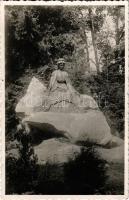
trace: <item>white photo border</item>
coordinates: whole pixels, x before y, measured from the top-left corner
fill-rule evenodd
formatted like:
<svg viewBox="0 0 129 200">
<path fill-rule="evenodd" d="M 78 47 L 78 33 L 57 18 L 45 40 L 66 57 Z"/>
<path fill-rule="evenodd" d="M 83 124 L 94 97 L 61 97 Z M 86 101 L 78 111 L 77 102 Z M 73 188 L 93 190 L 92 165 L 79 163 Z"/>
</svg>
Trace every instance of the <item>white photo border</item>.
<svg viewBox="0 0 129 200">
<path fill-rule="evenodd" d="M 128 197 L 128 189 L 129 185 L 128 183 L 129 179 L 128 172 L 129 168 L 128 167 L 128 146 L 128 121 L 129 123 L 128 114 L 128 108 L 129 84 L 128 82 L 129 78 L 128 73 L 129 75 L 128 66 L 128 57 L 129 59 L 128 50 L 128 43 L 129 39 L 128 30 L 129 29 L 128 24 L 129 26 L 128 19 L 129 15 L 128 11 L 129 5 L 128 1 L 2 1 L 0 4 L 0 17 L 1 21 L 0 28 L 0 64 L 1 62 L 0 69 L 0 153 L 1 151 L 0 160 L 0 194 L 0 198 L 6 200 L 18 200 L 16 199 L 23 200 L 31 200 L 35 199 L 40 200 L 95 200 L 102 200 L 100 199 L 108 200 L 108 199 L 112 200 L 127 199 Z M 104 5 L 117 6 L 121 5 L 125 6 L 125 141 L 124 172 L 124 195 L 6 195 L 5 192 L 5 28 L 4 11 L 4 7 L 7 5 L 32 5 L 37 6 L 35 5 L 48 6 L 65 6 L 63 5 L 75 6 Z"/>
</svg>

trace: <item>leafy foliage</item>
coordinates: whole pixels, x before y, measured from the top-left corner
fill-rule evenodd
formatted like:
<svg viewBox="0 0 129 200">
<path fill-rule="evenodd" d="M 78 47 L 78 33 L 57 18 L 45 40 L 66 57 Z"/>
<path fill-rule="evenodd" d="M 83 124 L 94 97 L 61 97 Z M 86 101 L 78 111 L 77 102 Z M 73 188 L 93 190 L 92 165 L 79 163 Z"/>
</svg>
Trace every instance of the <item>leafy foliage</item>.
<svg viewBox="0 0 129 200">
<path fill-rule="evenodd" d="M 8 155 L 6 158 L 6 178 L 7 176 L 6 183 L 6 193 L 9 194 L 16 193 L 14 194 L 19 194 L 23 193 L 27 191 L 33 191 L 33 189 L 35 184 L 35 180 L 37 176 L 37 157 L 34 153 L 34 151 L 31 145 L 31 140 L 30 136 L 26 133 L 25 128 L 24 130 L 23 126 L 21 130 L 17 132 L 17 138 L 19 142 L 19 147 L 18 145 L 19 153 L 19 158 L 16 158 L 11 155 L 12 156 Z"/>
<path fill-rule="evenodd" d="M 106 173 L 106 163 L 104 160 L 100 159 L 96 152 L 95 151 L 94 147 L 91 147 L 86 150 L 82 149 L 82 151 L 80 155 L 76 157 L 76 158 L 74 161 L 70 161 L 67 165 L 66 163 L 64 167 L 65 177 L 65 182 L 68 192 L 68 194 L 94 194 L 101 193 L 104 185 L 107 178 Z"/>
<path fill-rule="evenodd" d="M 37 6 L 35 7 L 31 6 L 25 7 L 27 6 L 15 6 L 11 7 L 7 6 L 6 9 L 6 32 L 8 32 L 6 39 L 6 52 L 7 64 L 6 64 L 8 75 L 7 73 L 7 78 L 16 78 L 21 75 L 24 71 L 26 67 L 34 68 L 43 65 L 47 64 L 53 61 L 53 59 L 58 58 L 58 57 L 71 54 L 73 47 L 68 38 L 65 34 L 72 30 L 72 31 L 76 31 L 77 27 L 71 19 L 71 14 L 68 10 L 63 11 L 62 7 L 55 8 L 47 7 L 41 7 Z M 15 74 L 13 73 L 15 70 Z"/>
</svg>

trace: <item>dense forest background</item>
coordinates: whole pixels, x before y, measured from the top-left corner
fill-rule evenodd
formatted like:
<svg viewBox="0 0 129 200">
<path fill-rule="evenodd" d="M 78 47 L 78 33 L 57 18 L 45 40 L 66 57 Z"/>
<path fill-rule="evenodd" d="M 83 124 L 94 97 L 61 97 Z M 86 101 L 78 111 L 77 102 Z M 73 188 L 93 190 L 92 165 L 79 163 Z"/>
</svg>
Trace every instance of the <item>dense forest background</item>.
<svg viewBox="0 0 129 200">
<path fill-rule="evenodd" d="M 124 25 L 124 7 L 120 6 L 116 6 L 112 7 L 108 6 L 89 6 L 85 7 L 67 6 L 62 7 L 60 6 L 51 7 L 43 6 L 5 6 L 6 50 L 6 134 L 7 138 L 15 139 L 14 138 L 18 121 L 15 115 L 15 107 L 18 101 L 24 94 L 33 76 L 36 76 L 46 84 L 48 83 L 51 73 L 56 67 L 56 61 L 60 56 L 66 59 L 66 69 L 70 75 L 70 77 L 74 86 L 80 93 L 84 93 L 92 95 L 98 103 L 101 110 L 104 112 L 113 134 L 119 135 L 120 137 L 124 137 Z"/>
</svg>

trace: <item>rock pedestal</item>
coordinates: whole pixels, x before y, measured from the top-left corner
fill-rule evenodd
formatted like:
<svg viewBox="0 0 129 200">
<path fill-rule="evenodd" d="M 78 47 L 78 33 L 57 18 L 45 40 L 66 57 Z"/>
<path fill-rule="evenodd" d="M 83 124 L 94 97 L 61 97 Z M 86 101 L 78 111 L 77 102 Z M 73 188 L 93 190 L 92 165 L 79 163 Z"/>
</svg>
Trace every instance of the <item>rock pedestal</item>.
<svg viewBox="0 0 129 200">
<path fill-rule="evenodd" d="M 123 144 L 123 140 L 117 137 L 114 137 L 111 133 L 110 128 L 107 122 L 103 113 L 97 110 L 89 110 L 85 113 L 61 113 L 41 112 L 33 113 L 33 114 L 23 120 L 32 126 L 38 128 L 43 131 L 42 132 L 43 135 L 47 134 L 51 132 L 56 133 L 56 135 L 60 136 L 65 137 L 72 143 L 76 143 L 82 144 L 91 143 L 103 146 L 107 146 L 111 148 L 111 147 L 118 146 L 122 144 Z"/>
<path fill-rule="evenodd" d="M 105 117 L 101 111 L 96 109 L 89 109 L 83 113 L 70 113 L 48 112 L 44 112 L 42 111 L 38 112 L 34 112 L 34 107 L 36 107 L 38 102 L 39 104 L 43 98 L 43 95 L 46 88 L 34 78 L 33 78 L 32 82 L 29 87 L 26 95 L 19 103 L 16 108 L 17 115 L 21 112 L 28 116 L 23 119 L 22 123 L 27 125 L 31 135 L 31 127 L 35 128 L 38 130 L 35 135 L 36 136 L 32 135 L 33 139 L 40 137 L 40 143 L 34 146 L 34 150 L 38 157 L 38 164 L 42 165 L 48 162 L 54 164 L 61 164 L 69 162 L 69 159 L 73 159 L 80 154 L 82 147 L 86 149 L 89 144 L 95 145 L 96 153 L 97 151 L 98 156 L 104 160 L 106 160 L 109 165 L 115 164 L 115 168 L 118 165 L 123 166 L 124 162 L 124 141 L 118 137 L 112 135 L 110 128 L 107 122 Z M 32 90 L 33 96 L 37 97 L 37 101 L 32 103 L 29 107 L 25 104 L 26 100 L 30 95 Z M 120 169 L 114 168 L 118 171 Z M 34 86 L 36 82 L 36 87 Z M 109 170 L 109 174 L 111 175 Z M 123 170 L 121 173 L 123 174 Z"/>
<path fill-rule="evenodd" d="M 82 146 L 77 145 L 69 143 L 65 139 L 61 138 L 61 139 L 52 138 L 52 139 L 45 140 L 40 144 L 34 147 L 35 152 L 38 156 L 38 160 L 39 164 L 44 164 L 48 162 L 52 164 L 61 164 L 65 163 L 69 161 L 69 159 L 75 159 L 76 156 L 80 154 Z M 95 147 L 95 150 L 98 156 L 103 159 L 107 161 L 107 163 L 121 163 L 121 165 L 124 161 L 124 147 L 122 144 L 121 146 L 109 149 L 104 148 L 100 147 Z M 87 148 L 86 146 L 85 148 Z"/>
</svg>

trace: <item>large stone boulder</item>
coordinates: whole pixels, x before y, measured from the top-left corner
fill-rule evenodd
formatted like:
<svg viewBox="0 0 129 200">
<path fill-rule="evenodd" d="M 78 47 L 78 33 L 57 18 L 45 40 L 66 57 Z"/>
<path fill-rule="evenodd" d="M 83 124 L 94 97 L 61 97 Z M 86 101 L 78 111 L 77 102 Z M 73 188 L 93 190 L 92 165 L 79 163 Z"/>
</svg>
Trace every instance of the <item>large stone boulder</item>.
<svg viewBox="0 0 129 200">
<path fill-rule="evenodd" d="M 28 123 L 28 124 L 38 128 L 41 130 L 43 135 L 47 134 L 51 132 L 56 135 L 67 137 L 71 143 L 76 143 L 83 144 L 88 142 L 104 146 L 112 147 L 113 146 L 118 146 L 122 144 L 123 144 L 123 140 L 117 137 L 114 137 L 111 133 L 110 128 L 103 113 L 97 110 L 89 110 L 85 113 L 60 113 L 44 112 L 40 112 L 34 113 L 28 117 L 24 119 L 24 122 Z"/>
<path fill-rule="evenodd" d="M 49 163 L 54 164 L 61 164 L 69 162 L 70 159 L 74 160 L 76 156 L 80 154 L 81 150 L 81 148 L 83 148 L 87 149 L 88 147 L 75 144 L 72 144 L 65 139 L 63 138 L 50 138 L 52 139 L 43 140 L 40 144 L 36 145 L 33 146 L 35 154 L 37 155 L 38 159 L 38 164 L 42 165 L 49 162 Z M 121 146 L 109 149 L 97 146 L 95 146 L 94 145 L 95 151 L 100 158 L 107 161 L 107 163 L 112 163 L 117 164 L 115 163 L 123 164 L 124 160 L 124 145 L 121 145 Z M 6 152 L 8 156 L 11 156 L 16 158 L 17 159 L 20 157 L 18 147 L 20 145 L 17 141 L 17 145 L 15 145 L 16 143 L 14 142 L 16 141 L 12 142 L 11 147 L 9 144 L 9 147 Z"/>
<path fill-rule="evenodd" d="M 97 102 L 95 101 L 93 97 L 85 94 L 81 94 L 80 97 L 80 103 L 79 104 L 81 108 L 86 109 L 90 109 L 88 108 L 95 109 L 99 109 Z"/>
<path fill-rule="evenodd" d="M 80 154 L 82 146 L 72 144 L 66 141 L 62 138 L 62 140 L 61 140 L 53 138 L 51 139 L 45 140 L 40 144 L 35 146 L 34 149 L 38 157 L 38 163 L 42 165 L 48 162 L 52 164 L 62 164 L 70 161 L 68 160 L 71 159 L 75 159 L 75 156 Z M 120 147 L 112 148 L 113 149 L 108 149 L 100 147 L 95 147 L 95 150 L 98 156 L 102 159 L 107 161 L 107 163 L 123 163 L 124 161 L 124 147 L 122 144 Z M 85 148 L 87 148 L 86 146 Z M 84 146 L 83 147 L 84 149 Z"/>
<path fill-rule="evenodd" d="M 39 81 L 36 77 L 33 77 L 29 85 L 25 95 L 20 100 L 17 105 L 15 110 L 18 115 L 23 114 L 23 116 L 26 115 L 28 115 L 33 112 L 36 107 L 42 106 L 45 96 L 45 94 L 46 88 L 44 84 Z"/>
<path fill-rule="evenodd" d="M 35 146 L 34 148 L 35 152 L 38 157 L 38 163 L 40 164 L 44 164 L 48 162 L 52 164 L 61 164 L 65 163 L 69 161 L 69 159 L 74 159 L 76 155 L 78 155 L 79 154 L 81 150 L 80 146 L 73 144 L 70 143 L 66 141 L 62 138 L 61 140 L 54 138 L 46 140 L 45 140 L 40 144 Z"/>
</svg>

